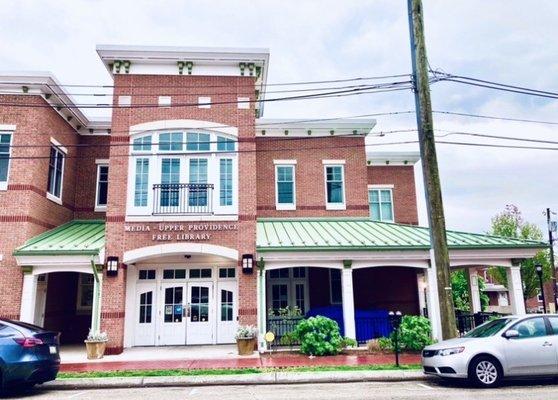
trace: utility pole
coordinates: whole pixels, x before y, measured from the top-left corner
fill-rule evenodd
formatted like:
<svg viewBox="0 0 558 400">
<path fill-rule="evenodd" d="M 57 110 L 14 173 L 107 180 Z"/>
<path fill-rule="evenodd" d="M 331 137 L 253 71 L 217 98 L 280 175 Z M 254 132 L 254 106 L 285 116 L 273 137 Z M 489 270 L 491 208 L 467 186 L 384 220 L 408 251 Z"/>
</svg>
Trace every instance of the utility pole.
<svg viewBox="0 0 558 400">
<path fill-rule="evenodd" d="M 556 270 L 554 254 L 554 248 L 553 229 L 551 221 L 551 212 L 550 208 L 547 208 L 546 211 L 548 231 L 550 252 L 550 258 L 552 275 L 552 279 L 554 299 L 555 309 L 555 313 L 558 313 L 558 291 L 556 275 Z"/>
<path fill-rule="evenodd" d="M 413 83 L 421 159 L 430 229 L 430 237 L 434 258 L 433 263 L 436 267 L 441 318 L 443 340 L 455 337 L 457 333 L 456 321 L 450 281 L 450 267 L 441 189 L 436 153 L 433 124 L 428 71 L 428 65 L 423 27 L 423 9 L 421 0 L 408 0 L 408 6 L 411 52 L 413 72 Z"/>
</svg>

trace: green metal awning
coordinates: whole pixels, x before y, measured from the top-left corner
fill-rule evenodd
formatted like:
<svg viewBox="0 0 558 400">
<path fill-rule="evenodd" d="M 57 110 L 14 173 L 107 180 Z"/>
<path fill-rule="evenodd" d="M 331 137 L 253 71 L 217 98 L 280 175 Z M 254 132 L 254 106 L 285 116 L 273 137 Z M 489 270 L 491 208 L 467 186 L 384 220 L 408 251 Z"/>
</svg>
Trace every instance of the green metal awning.
<svg viewBox="0 0 558 400">
<path fill-rule="evenodd" d="M 259 252 L 280 251 L 344 251 L 351 250 L 374 251 L 397 250 L 430 250 L 429 228 L 416 226 L 373 221 L 366 218 L 295 218 L 291 219 L 275 218 L 257 219 L 257 241 L 256 245 Z M 448 246 L 452 250 L 483 249 L 521 249 L 546 248 L 547 244 L 542 242 L 471 233 L 452 231 L 447 231 Z"/>
<path fill-rule="evenodd" d="M 74 220 L 32 238 L 14 251 L 14 256 L 61 255 L 98 255 L 105 245 L 105 222 L 102 220 Z"/>
</svg>

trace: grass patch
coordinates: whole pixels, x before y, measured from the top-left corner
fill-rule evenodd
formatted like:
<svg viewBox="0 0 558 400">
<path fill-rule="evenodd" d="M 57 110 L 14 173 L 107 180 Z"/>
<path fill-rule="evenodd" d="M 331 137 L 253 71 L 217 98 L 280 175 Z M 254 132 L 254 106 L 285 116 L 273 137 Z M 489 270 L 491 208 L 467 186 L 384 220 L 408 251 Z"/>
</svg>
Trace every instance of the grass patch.
<svg viewBox="0 0 558 400">
<path fill-rule="evenodd" d="M 57 379 L 94 378 L 133 377 L 153 377 L 176 376 L 212 376 L 258 374 L 269 372 L 323 372 L 346 371 L 371 371 L 416 370 L 420 369 L 420 365 L 416 364 L 409 364 L 397 368 L 393 365 L 382 365 L 334 366 L 310 366 L 298 367 L 276 368 L 251 368 L 229 369 L 179 369 L 135 370 L 107 371 L 75 372 L 60 372 Z"/>
</svg>

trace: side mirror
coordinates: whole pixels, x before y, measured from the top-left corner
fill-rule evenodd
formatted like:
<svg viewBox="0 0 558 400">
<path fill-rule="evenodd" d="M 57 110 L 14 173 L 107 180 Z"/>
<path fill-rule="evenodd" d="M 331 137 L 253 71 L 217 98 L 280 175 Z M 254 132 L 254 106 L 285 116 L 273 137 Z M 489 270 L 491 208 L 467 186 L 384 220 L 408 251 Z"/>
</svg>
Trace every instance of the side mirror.
<svg viewBox="0 0 558 400">
<path fill-rule="evenodd" d="M 507 339 L 515 338 L 519 337 L 519 333 L 517 330 L 513 329 L 510 329 L 506 331 L 503 336 Z"/>
</svg>

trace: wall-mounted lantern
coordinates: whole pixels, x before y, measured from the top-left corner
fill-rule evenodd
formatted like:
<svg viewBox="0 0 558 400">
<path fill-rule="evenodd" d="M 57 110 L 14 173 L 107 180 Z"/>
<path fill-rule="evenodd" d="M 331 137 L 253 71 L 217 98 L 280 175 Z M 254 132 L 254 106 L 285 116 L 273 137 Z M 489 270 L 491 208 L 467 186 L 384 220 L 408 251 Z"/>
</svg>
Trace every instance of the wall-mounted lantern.
<svg viewBox="0 0 558 400">
<path fill-rule="evenodd" d="M 243 254 L 242 257 L 242 270 L 244 274 L 252 274 L 253 272 L 253 255 L 251 254 Z"/>
<path fill-rule="evenodd" d="M 111 256 L 107 257 L 106 265 L 107 275 L 108 276 L 114 277 L 118 275 L 119 259 L 118 257 L 114 256 Z"/>
</svg>

